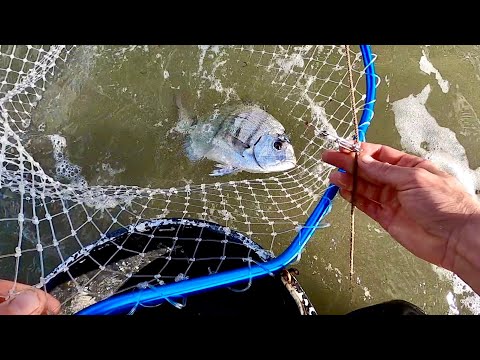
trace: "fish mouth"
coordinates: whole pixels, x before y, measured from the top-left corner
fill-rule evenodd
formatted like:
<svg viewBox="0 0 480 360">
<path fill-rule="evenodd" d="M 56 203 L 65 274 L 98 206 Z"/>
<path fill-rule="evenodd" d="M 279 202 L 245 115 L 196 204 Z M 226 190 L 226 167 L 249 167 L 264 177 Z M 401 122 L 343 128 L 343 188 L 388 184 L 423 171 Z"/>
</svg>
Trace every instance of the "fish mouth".
<svg viewBox="0 0 480 360">
<path fill-rule="evenodd" d="M 284 163 L 285 167 L 285 170 L 289 170 L 295 168 L 297 164 L 296 160 L 286 160 Z"/>
<path fill-rule="evenodd" d="M 280 163 L 276 165 L 270 165 L 262 166 L 257 162 L 258 166 L 262 169 L 263 169 L 263 172 L 281 172 L 288 171 L 296 167 L 297 163 L 296 161 L 292 160 L 285 160 Z"/>
</svg>

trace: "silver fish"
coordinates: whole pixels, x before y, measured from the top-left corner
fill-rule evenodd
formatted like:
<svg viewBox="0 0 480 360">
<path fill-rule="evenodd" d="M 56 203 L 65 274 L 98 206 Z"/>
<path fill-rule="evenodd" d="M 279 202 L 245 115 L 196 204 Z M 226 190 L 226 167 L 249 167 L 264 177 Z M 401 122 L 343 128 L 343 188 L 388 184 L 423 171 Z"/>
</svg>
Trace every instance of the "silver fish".
<svg viewBox="0 0 480 360">
<path fill-rule="evenodd" d="M 225 107 L 205 121 L 201 121 L 190 125 L 187 131 L 188 137 L 186 148 L 187 155 L 193 162 L 205 158 L 217 162 L 216 169 L 212 171 L 211 176 L 220 176 L 245 171 L 253 173 L 265 173 L 285 171 L 294 168 L 296 164 L 296 159 L 293 148 L 282 124 L 266 111 L 255 105 L 240 104 L 238 105 Z M 179 123 L 184 124 L 188 123 L 186 112 L 182 105 L 179 97 L 177 95 L 176 100 L 179 111 Z"/>
</svg>

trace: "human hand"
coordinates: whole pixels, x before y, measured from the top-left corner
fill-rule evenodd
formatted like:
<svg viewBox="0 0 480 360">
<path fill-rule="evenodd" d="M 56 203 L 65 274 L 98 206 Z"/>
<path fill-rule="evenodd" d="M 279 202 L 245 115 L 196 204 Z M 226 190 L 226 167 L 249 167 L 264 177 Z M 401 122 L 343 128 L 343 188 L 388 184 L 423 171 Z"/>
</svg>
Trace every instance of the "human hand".
<svg viewBox="0 0 480 360">
<path fill-rule="evenodd" d="M 15 288 L 17 294 L 10 299 L 9 296 L 9 291 L 13 288 L 14 284 L 13 282 L 5 280 L 0 280 L 0 315 L 35 315 L 58 314 L 60 310 L 60 303 L 50 295 L 40 290 L 24 284 L 16 283 Z"/>
<path fill-rule="evenodd" d="M 362 143 L 362 149 L 358 158 L 358 173 L 355 204 L 359 209 L 375 220 L 396 240 L 415 255 L 429 262 L 443 267 L 456 273 L 466 281 L 479 293 L 480 287 L 480 247 L 480 202 L 466 191 L 455 177 L 439 169 L 430 161 L 378 144 Z M 344 169 L 346 173 L 335 171 L 330 174 L 330 181 L 339 187 L 341 196 L 350 202 L 352 197 L 354 153 L 329 150 L 323 153 L 322 160 L 334 166 Z"/>
</svg>

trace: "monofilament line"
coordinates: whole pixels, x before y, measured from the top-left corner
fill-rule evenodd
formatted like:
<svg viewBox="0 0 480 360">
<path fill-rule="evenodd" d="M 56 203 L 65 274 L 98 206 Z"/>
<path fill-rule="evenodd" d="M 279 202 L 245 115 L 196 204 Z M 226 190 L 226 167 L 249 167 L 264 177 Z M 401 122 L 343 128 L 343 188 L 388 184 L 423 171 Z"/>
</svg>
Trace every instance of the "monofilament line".
<svg viewBox="0 0 480 360">
<path fill-rule="evenodd" d="M 355 152 L 355 156 L 352 175 L 353 175 L 353 181 L 351 201 L 351 219 L 350 254 L 349 258 L 350 260 L 350 270 L 349 274 L 350 280 L 350 285 L 353 289 L 354 260 L 354 248 L 355 232 L 354 228 L 355 222 L 354 212 L 355 208 L 355 201 L 357 186 L 358 158 L 358 152 Z M 351 64 L 350 53 L 349 45 L 345 45 L 348 67 L 350 90 L 351 109 L 353 116 L 355 128 L 355 143 L 358 143 L 359 137 L 358 123 L 356 115 L 355 99 L 354 88 Z"/>
</svg>

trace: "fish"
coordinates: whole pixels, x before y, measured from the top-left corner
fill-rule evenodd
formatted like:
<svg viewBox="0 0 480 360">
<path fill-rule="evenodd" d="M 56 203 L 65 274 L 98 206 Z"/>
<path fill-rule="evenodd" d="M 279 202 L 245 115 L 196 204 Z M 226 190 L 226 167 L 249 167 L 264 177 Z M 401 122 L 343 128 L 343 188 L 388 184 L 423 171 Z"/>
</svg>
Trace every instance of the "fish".
<svg viewBox="0 0 480 360">
<path fill-rule="evenodd" d="M 182 105 L 181 98 L 177 94 L 175 98 L 178 111 L 179 123 L 187 135 L 185 147 L 187 157 L 192 161 L 197 161 L 203 159 L 208 159 L 217 163 L 209 176 L 221 176 L 235 174 L 242 171 L 253 173 L 266 173 L 287 171 L 294 168 L 297 163 L 294 150 L 290 140 L 286 134 L 284 126 L 274 117 L 256 104 L 241 103 L 226 105 L 219 109 L 205 120 L 192 120 Z"/>
</svg>

